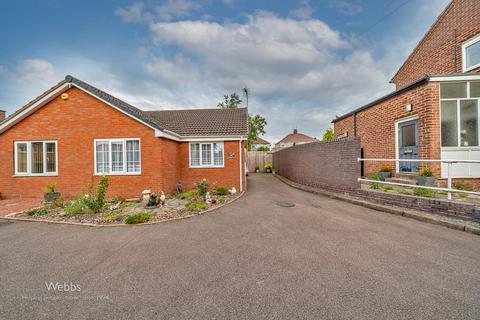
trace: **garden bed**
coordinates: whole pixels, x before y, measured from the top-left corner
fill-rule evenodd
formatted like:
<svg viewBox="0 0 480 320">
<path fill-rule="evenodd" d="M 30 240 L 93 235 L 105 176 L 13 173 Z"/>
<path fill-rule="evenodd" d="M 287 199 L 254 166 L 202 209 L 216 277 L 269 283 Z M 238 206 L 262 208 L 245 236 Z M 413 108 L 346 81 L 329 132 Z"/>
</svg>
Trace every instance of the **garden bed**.
<svg viewBox="0 0 480 320">
<path fill-rule="evenodd" d="M 213 208 L 221 206 L 238 198 L 240 194 L 230 192 L 226 188 L 218 187 L 205 195 L 208 184 L 204 180 L 202 189 L 186 191 L 172 195 L 166 195 L 163 203 L 153 207 L 147 207 L 147 201 L 129 201 L 118 199 L 103 200 L 105 191 L 108 186 L 108 179 L 106 179 L 97 186 L 97 193 L 91 193 L 70 201 L 64 201 L 60 199 L 47 203 L 43 207 L 22 212 L 12 217 L 24 220 L 86 224 L 91 225 L 114 225 L 148 223 L 178 219 L 200 214 Z M 157 202 L 161 202 L 159 196 Z"/>
<path fill-rule="evenodd" d="M 213 199 L 218 201 L 214 204 L 208 205 L 201 196 L 194 195 L 183 199 L 177 196 L 166 198 L 165 205 L 154 208 L 146 208 L 146 204 L 140 201 L 109 202 L 105 209 L 98 213 L 90 212 L 80 213 L 72 215 L 66 214 L 63 208 L 50 204 L 46 204 L 43 208 L 21 213 L 14 216 L 16 218 L 41 221 L 66 222 L 80 223 L 102 225 L 116 225 L 129 223 L 131 224 L 171 220 L 201 214 L 205 211 L 225 204 L 237 198 L 240 195 L 235 195 L 218 196 L 212 195 Z M 115 209 L 109 211 L 108 207 L 119 206 Z"/>
</svg>

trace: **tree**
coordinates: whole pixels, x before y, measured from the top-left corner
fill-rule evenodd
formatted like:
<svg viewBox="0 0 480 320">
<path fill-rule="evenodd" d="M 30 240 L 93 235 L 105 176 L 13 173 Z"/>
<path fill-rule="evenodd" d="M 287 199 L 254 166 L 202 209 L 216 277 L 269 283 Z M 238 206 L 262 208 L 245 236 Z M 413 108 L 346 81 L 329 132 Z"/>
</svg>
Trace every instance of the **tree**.
<svg viewBox="0 0 480 320">
<path fill-rule="evenodd" d="M 322 141 L 330 141 L 334 140 L 334 132 L 332 128 L 328 128 L 325 132 L 323 136 Z"/>
<path fill-rule="evenodd" d="M 242 101 L 239 96 L 235 93 L 233 93 L 229 95 L 224 95 L 224 101 L 217 104 L 217 107 L 224 108 L 238 108 L 240 105 Z"/>
<path fill-rule="evenodd" d="M 247 150 L 251 152 L 251 147 L 253 142 L 257 136 L 262 135 L 266 133 L 265 128 L 267 124 L 267 122 L 265 118 L 260 115 L 253 115 L 249 114 L 248 119 L 248 133 Z"/>
<path fill-rule="evenodd" d="M 251 147 L 253 142 L 257 136 L 262 135 L 266 133 L 265 128 L 267 122 L 265 118 L 260 115 L 256 115 L 248 114 L 248 133 L 247 150 L 251 152 Z M 224 108 L 238 108 L 242 101 L 236 93 L 233 93 L 229 95 L 224 95 L 224 101 L 217 104 L 217 107 Z M 248 93 L 248 89 L 244 89 L 244 92 Z"/>
<path fill-rule="evenodd" d="M 257 148 L 256 151 L 270 151 L 270 148 L 267 146 L 261 146 Z"/>
</svg>

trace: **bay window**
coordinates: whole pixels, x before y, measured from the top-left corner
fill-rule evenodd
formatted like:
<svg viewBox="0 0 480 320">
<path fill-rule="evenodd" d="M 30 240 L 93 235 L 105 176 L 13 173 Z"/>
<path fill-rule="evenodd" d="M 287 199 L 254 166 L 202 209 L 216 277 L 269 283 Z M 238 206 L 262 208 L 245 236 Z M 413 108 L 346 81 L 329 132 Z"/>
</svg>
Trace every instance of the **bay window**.
<svg viewBox="0 0 480 320">
<path fill-rule="evenodd" d="M 466 147 L 479 146 L 479 132 L 478 127 L 480 87 L 480 82 L 458 82 L 454 83 L 442 83 L 440 96 L 441 100 L 441 137 L 442 147 Z"/>
<path fill-rule="evenodd" d="M 95 140 L 95 174 L 137 174 L 141 173 L 140 139 L 104 139 L 100 140 Z"/>
<path fill-rule="evenodd" d="M 224 146 L 223 142 L 209 142 L 203 143 L 190 143 L 190 167 L 224 167 Z"/>
<path fill-rule="evenodd" d="M 31 175 L 35 176 L 48 175 L 57 175 L 57 163 L 58 159 L 57 154 L 57 141 L 21 141 L 19 142 L 15 142 L 15 175 Z"/>
</svg>

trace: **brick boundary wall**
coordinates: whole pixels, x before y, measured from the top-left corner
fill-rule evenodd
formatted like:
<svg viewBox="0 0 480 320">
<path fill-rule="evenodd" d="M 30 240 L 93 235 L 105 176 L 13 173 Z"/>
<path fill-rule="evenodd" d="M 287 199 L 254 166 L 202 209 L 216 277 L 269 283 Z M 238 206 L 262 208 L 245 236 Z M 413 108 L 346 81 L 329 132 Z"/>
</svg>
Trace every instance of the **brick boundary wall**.
<svg viewBox="0 0 480 320">
<path fill-rule="evenodd" d="M 385 205 L 389 205 L 437 214 L 452 216 L 469 220 L 480 221 L 480 209 L 472 204 L 436 199 L 432 199 L 413 196 L 387 193 L 360 189 L 360 185 L 357 180 L 360 176 L 360 164 L 357 160 L 360 154 L 360 140 L 356 138 L 348 138 L 329 142 L 317 142 L 288 148 L 273 153 L 273 165 L 276 174 L 299 187 L 304 186 L 303 190 L 308 191 L 317 190 Z"/>
<path fill-rule="evenodd" d="M 315 142 L 291 147 L 277 151 L 273 153 L 273 166 L 277 174 L 281 175 L 294 182 L 309 186 L 322 188 L 333 191 L 337 191 L 358 189 L 361 166 L 357 159 L 360 155 L 360 140 L 357 138 L 346 138 L 328 142 Z"/>
</svg>

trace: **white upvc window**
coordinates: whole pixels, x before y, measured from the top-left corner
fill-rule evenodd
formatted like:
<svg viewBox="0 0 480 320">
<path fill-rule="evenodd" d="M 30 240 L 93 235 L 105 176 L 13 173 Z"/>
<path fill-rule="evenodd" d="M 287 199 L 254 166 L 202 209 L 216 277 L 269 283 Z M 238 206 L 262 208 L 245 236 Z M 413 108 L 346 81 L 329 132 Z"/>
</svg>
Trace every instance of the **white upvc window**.
<svg viewBox="0 0 480 320">
<path fill-rule="evenodd" d="M 441 146 L 445 148 L 479 147 L 480 143 L 480 132 L 479 128 L 480 118 L 480 82 L 461 82 L 441 83 L 440 87 L 441 133 Z"/>
<path fill-rule="evenodd" d="M 194 168 L 209 167 L 224 167 L 224 142 L 191 142 L 190 144 L 189 153 L 190 167 Z"/>
<path fill-rule="evenodd" d="M 462 45 L 462 57 L 463 73 L 480 67 L 480 35 L 468 41 Z"/>
<path fill-rule="evenodd" d="M 15 151 L 14 149 L 15 157 L 15 175 L 20 176 L 51 176 L 58 175 L 58 160 L 57 141 L 17 141 L 15 144 Z"/>
<path fill-rule="evenodd" d="M 136 175 L 141 174 L 141 152 L 140 139 L 134 138 L 127 138 L 123 139 L 98 139 L 94 140 L 94 169 L 95 175 Z"/>
</svg>

